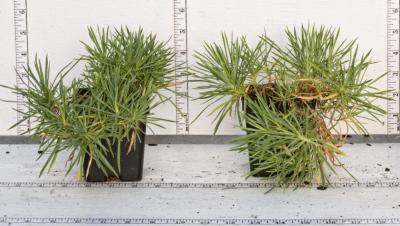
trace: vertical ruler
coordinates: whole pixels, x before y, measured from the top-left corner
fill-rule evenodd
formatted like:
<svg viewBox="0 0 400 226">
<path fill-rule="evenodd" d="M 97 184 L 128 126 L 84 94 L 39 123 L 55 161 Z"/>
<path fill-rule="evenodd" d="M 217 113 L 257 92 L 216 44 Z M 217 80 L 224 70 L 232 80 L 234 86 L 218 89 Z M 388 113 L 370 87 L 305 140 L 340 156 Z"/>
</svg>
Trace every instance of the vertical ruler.
<svg viewBox="0 0 400 226">
<path fill-rule="evenodd" d="M 399 68 L 400 64 L 400 55 L 399 51 L 400 41 L 399 35 L 400 31 L 399 6 L 399 0 L 387 0 L 387 65 L 387 69 L 388 73 L 387 78 L 387 87 L 389 91 L 387 96 L 392 99 L 387 101 L 387 134 L 400 134 L 400 126 L 399 124 L 400 120 L 400 116 L 399 112 L 400 104 L 399 90 L 400 84 Z"/>
<path fill-rule="evenodd" d="M 175 78 L 176 103 L 178 109 L 176 112 L 176 134 L 182 135 L 185 134 L 189 134 L 189 110 L 188 103 L 189 105 L 188 96 L 188 74 L 187 33 L 187 0 L 174 0 L 174 41 L 176 54 L 175 59 L 175 65 L 180 66 L 175 72 L 176 77 Z"/>
<path fill-rule="evenodd" d="M 26 0 L 14 0 L 14 16 L 15 36 L 15 40 L 16 68 L 16 73 L 21 76 L 16 76 L 16 85 L 20 88 L 24 89 L 28 88 L 28 81 L 26 73 L 24 69 L 28 64 L 28 40 L 27 17 L 27 5 Z M 22 119 L 23 115 L 21 112 L 27 112 L 28 108 L 26 99 L 20 95 L 17 95 L 17 119 L 18 121 Z M 21 134 L 29 130 L 30 126 L 29 120 L 24 121 L 26 122 L 20 124 L 17 128 L 17 133 Z"/>
</svg>

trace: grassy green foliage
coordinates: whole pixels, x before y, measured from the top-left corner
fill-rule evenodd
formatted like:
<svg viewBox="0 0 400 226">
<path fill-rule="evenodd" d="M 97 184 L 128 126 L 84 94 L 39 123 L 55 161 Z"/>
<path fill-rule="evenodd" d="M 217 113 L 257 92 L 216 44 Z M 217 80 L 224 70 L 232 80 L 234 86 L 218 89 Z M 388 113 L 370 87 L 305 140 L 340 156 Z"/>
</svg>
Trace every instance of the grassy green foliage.
<svg viewBox="0 0 400 226">
<path fill-rule="evenodd" d="M 48 156 L 40 174 L 51 169 L 59 153 L 63 151 L 69 152 L 67 174 L 75 166 L 80 165 L 81 175 L 89 172 L 83 172 L 83 163 L 86 156 L 90 157 L 89 164 L 95 162 L 103 172 L 109 171 L 116 175 L 120 168 L 121 149 L 120 149 L 122 138 L 128 138 L 131 148 L 140 130 L 139 123 L 145 123 L 159 126 L 158 121 L 163 119 L 155 117 L 149 113 L 153 108 L 169 99 L 163 95 L 159 91 L 170 86 L 174 78 L 172 76 L 174 51 L 163 42 L 157 40 L 156 36 L 152 34 L 147 35 L 140 29 L 133 31 L 123 27 L 113 30 L 106 28 L 88 29 L 91 43 L 83 43 L 86 53 L 77 61 L 68 65 L 53 78 L 50 78 L 50 64 L 47 58 L 43 63 L 36 58 L 33 67 L 28 67 L 26 71 L 29 81 L 29 88 L 10 87 L 14 92 L 23 96 L 27 99 L 29 106 L 29 112 L 23 112 L 24 118 L 12 127 L 14 127 L 26 120 L 30 119 L 33 124 L 31 134 L 41 138 L 41 157 Z M 78 62 L 82 61 L 85 65 L 83 75 L 68 85 L 64 84 L 63 79 Z M 118 146 L 117 156 L 112 156 L 119 163 L 115 170 L 106 157 L 112 155 L 111 146 L 112 142 L 117 142 Z"/>
<path fill-rule="evenodd" d="M 287 50 L 283 50 L 275 45 L 267 39 L 264 39 L 276 48 L 276 61 L 290 74 L 290 78 L 295 82 L 291 92 L 296 94 L 298 99 L 307 100 L 313 99 L 317 101 L 319 113 L 329 120 L 329 122 L 335 126 L 340 122 L 345 124 L 345 128 L 350 127 L 356 132 L 368 134 L 360 119 L 367 117 L 367 119 L 377 120 L 376 116 L 384 114 L 386 112 L 373 103 L 376 99 L 382 99 L 386 98 L 386 91 L 375 89 L 374 84 L 386 74 L 377 75 L 374 79 L 366 79 L 364 76 L 367 69 L 373 63 L 370 59 L 371 50 L 364 54 L 360 54 L 355 40 L 351 41 L 342 41 L 339 39 L 340 33 L 339 29 L 328 28 L 322 27 L 318 28 L 310 25 L 306 27 L 303 26 L 299 29 L 286 30 L 289 43 Z M 311 92 L 304 92 L 300 93 L 297 91 L 306 88 L 316 89 Z M 365 116 L 360 116 L 363 112 Z"/>
<path fill-rule="evenodd" d="M 199 82 L 202 84 L 196 87 L 200 92 L 199 99 L 204 101 L 203 104 L 207 104 L 203 111 L 217 103 L 217 107 L 214 108 L 210 114 L 216 114 L 215 121 L 216 125 L 214 131 L 214 135 L 217 131 L 219 126 L 225 117 L 235 115 L 241 123 L 242 119 L 240 109 L 240 99 L 245 96 L 249 85 L 257 84 L 260 76 L 262 72 L 270 72 L 271 69 L 265 66 L 264 62 L 267 62 L 271 48 L 269 44 L 261 40 L 255 48 L 251 48 L 247 42 L 245 37 L 235 38 L 228 38 L 226 34 L 222 34 L 222 45 L 215 43 L 205 43 L 204 48 L 205 52 L 196 52 L 195 55 L 197 62 L 193 69 L 193 82 Z"/>
<path fill-rule="evenodd" d="M 335 172 L 334 166 L 341 163 L 337 156 L 344 154 L 335 144 L 325 127 L 321 127 L 321 119 L 316 112 L 307 107 L 299 108 L 287 107 L 283 109 L 279 109 L 262 95 L 257 95 L 256 100 L 249 99 L 246 104 L 252 110 L 252 114 L 248 114 L 245 118 L 247 127 L 242 127 L 247 134 L 234 140 L 237 144 L 232 150 L 241 152 L 248 151 L 251 164 L 255 164 L 255 169 L 248 174 L 249 177 L 260 172 L 265 172 L 273 178 L 277 185 L 286 187 L 290 185 L 301 186 L 306 182 L 312 183 L 317 178 L 316 182 L 325 186 L 329 184 L 329 179 L 326 175 L 326 171 L 331 171 Z"/>
<path fill-rule="evenodd" d="M 244 37 L 237 39 L 222 34 L 222 44 L 206 43 L 203 52 L 196 52 L 198 62 L 193 71 L 195 79 L 199 83 L 200 99 L 207 104 L 206 108 L 212 108 L 210 115 L 215 115 L 215 134 L 220 124 L 228 115 L 236 117 L 240 127 L 248 134 L 233 141 L 238 145 L 232 150 L 243 151 L 248 150 L 251 163 L 256 165 L 256 169 L 248 174 L 253 175 L 261 171 L 266 172 L 275 180 L 277 186 L 300 185 L 317 182 L 325 186 L 329 184 L 328 171 L 334 171 L 334 165 L 340 165 L 338 156 L 345 154 L 338 149 L 351 129 L 358 133 L 367 134 L 362 120 L 377 121 L 379 115 L 385 114 L 384 110 L 374 104 L 377 99 L 386 99 L 386 91 L 378 90 L 373 85 L 386 74 L 378 75 L 373 79 L 366 79 L 364 75 L 369 66 L 374 63 L 370 59 L 371 50 L 365 54 L 360 54 L 355 40 L 353 41 L 340 40 L 340 29 L 322 27 L 308 26 L 286 30 L 288 45 L 283 49 L 264 34 L 260 36 L 257 44 L 252 48 Z M 333 137 L 334 132 L 338 134 L 339 139 Z"/>
</svg>

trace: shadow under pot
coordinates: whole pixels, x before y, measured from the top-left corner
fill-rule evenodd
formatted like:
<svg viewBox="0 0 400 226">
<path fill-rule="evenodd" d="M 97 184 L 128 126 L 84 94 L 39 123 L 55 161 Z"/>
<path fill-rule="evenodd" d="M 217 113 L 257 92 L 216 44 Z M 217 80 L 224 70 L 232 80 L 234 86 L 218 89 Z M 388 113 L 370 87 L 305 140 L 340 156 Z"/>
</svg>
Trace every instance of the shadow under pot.
<svg viewBox="0 0 400 226">
<path fill-rule="evenodd" d="M 145 134 L 146 126 L 143 122 L 139 124 L 140 131 L 135 140 L 129 152 L 129 148 L 130 142 L 127 137 L 121 140 L 121 157 L 120 159 L 121 169 L 119 173 L 118 170 L 117 156 L 118 148 L 118 142 L 114 142 L 111 146 L 113 155 L 109 154 L 105 157 L 111 164 L 113 168 L 118 174 L 119 180 L 124 181 L 140 181 L 143 176 L 144 148 L 145 144 Z M 86 174 L 87 170 L 89 170 L 87 174 L 86 181 L 91 182 L 102 182 L 106 181 L 110 178 L 115 177 L 114 173 L 107 169 L 107 175 L 99 168 L 95 161 L 91 162 L 89 167 L 90 155 L 86 153 L 84 161 L 84 173 Z"/>
</svg>

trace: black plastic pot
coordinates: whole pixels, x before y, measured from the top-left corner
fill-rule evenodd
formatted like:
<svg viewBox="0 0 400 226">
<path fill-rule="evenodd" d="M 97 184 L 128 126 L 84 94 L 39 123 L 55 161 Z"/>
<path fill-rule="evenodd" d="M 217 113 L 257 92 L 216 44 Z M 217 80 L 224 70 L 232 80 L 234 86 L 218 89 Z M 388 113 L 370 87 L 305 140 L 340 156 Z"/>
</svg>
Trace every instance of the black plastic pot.
<svg viewBox="0 0 400 226">
<path fill-rule="evenodd" d="M 248 150 L 250 166 L 250 171 L 254 171 L 259 167 L 257 166 L 263 162 L 261 161 L 254 161 L 251 156 L 252 148 L 249 144 L 248 146 Z M 273 99 L 273 98 L 267 95 L 265 95 L 266 102 L 270 104 L 274 104 L 276 109 L 279 111 L 284 111 L 284 106 L 280 103 L 272 103 Z M 252 175 L 255 177 L 269 177 L 274 176 L 274 173 L 272 173 L 264 171 L 260 171 L 255 174 Z M 247 106 L 246 107 L 242 98 L 242 104 L 246 115 L 252 115 L 254 114 L 252 110 Z M 251 100 L 256 101 L 257 97 L 255 93 L 251 93 L 247 95 Z M 310 102 L 309 101 L 308 106 L 315 109 L 317 104 L 314 100 Z M 250 125 L 250 124 L 246 122 L 246 127 L 249 128 L 255 128 Z M 303 105 L 305 103 L 300 102 L 296 103 L 299 105 Z M 293 176 L 292 175 L 292 174 L 287 175 L 287 177 Z"/>
<path fill-rule="evenodd" d="M 145 140 L 145 134 L 146 126 L 143 122 L 139 126 L 141 131 L 139 133 L 130 151 L 128 152 L 130 143 L 126 137 L 121 142 L 121 170 L 122 171 L 118 172 L 117 159 L 116 160 L 117 152 L 117 142 L 112 143 L 112 148 L 113 156 L 109 155 L 107 156 L 107 160 L 111 163 L 113 168 L 118 174 L 118 178 L 122 181 L 139 181 L 142 179 L 143 171 L 144 150 Z M 85 181 L 92 182 L 102 182 L 107 181 L 109 178 L 117 176 L 107 169 L 107 175 L 101 170 L 100 170 L 94 160 L 90 165 L 89 171 Z M 84 167 L 84 172 L 87 173 L 90 157 L 88 154 L 85 156 Z"/>
<path fill-rule="evenodd" d="M 282 111 L 285 109 L 284 108 L 283 104 L 278 102 L 274 102 L 274 98 L 272 97 L 274 94 L 273 92 L 266 90 L 264 90 L 263 98 L 265 98 L 266 102 L 269 104 L 273 104 L 278 111 Z M 259 164 L 262 164 L 262 161 L 257 161 L 255 160 L 251 157 L 252 153 L 252 148 L 249 144 L 248 149 L 249 158 L 250 166 L 250 171 L 255 171 L 258 167 Z M 274 175 L 275 174 L 265 171 L 261 171 L 254 174 L 252 175 L 255 177 L 270 177 Z M 247 105 L 246 107 L 242 98 L 242 102 L 244 110 L 246 115 L 253 115 L 254 113 Z M 249 91 L 248 96 L 252 101 L 257 101 L 257 96 L 255 92 L 254 91 Z M 266 86 L 271 88 L 272 91 L 275 87 L 275 85 L 271 83 L 267 84 L 260 85 L 262 86 Z M 246 121 L 246 127 L 249 128 L 255 128 L 248 124 Z M 250 87 L 250 90 L 256 89 L 255 88 L 255 87 Z"/>
<path fill-rule="evenodd" d="M 251 157 L 252 151 L 252 149 L 250 145 L 248 145 L 248 151 L 250 170 L 251 172 L 257 169 L 258 165 L 263 162 L 260 161 L 256 161 Z M 265 171 L 261 171 L 254 174 L 251 176 L 256 177 L 268 177 L 272 176 L 271 173 Z M 245 105 L 244 100 L 243 98 L 242 100 L 242 104 L 246 115 L 252 115 L 254 114 L 252 110 L 247 106 Z M 251 94 L 247 96 L 253 101 L 257 98 L 256 96 Z M 255 128 L 252 126 L 246 122 L 246 127 L 249 128 Z M 246 133 L 249 134 L 249 132 Z"/>
<path fill-rule="evenodd" d="M 110 138 L 111 147 L 113 155 L 109 154 L 105 157 L 111 164 L 113 168 L 118 174 L 118 178 L 122 181 L 139 181 L 142 179 L 143 171 L 144 149 L 145 141 L 146 125 L 140 122 L 138 134 L 134 143 L 134 144 L 128 153 L 130 143 L 126 137 L 121 142 L 121 163 L 121 169 L 118 173 L 118 163 L 116 158 L 118 150 L 118 142 L 112 143 L 113 138 Z M 89 154 L 86 154 L 83 167 L 85 175 L 87 171 L 86 181 L 91 182 L 102 182 L 107 181 L 109 178 L 117 176 L 109 170 L 106 170 L 107 174 L 104 173 L 98 166 L 94 160 L 89 164 L 90 158 Z M 90 95 L 90 91 L 86 88 L 79 88 L 76 94 L 77 98 L 81 98 L 82 102 L 86 96 Z M 106 146 L 108 142 L 103 141 L 104 145 Z"/>
<path fill-rule="evenodd" d="M 265 171 L 262 171 L 258 172 L 252 175 L 254 177 L 268 177 L 273 176 L 273 174 Z M 251 156 L 250 158 L 250 153 L 249 153 L 250 169 L 250 171 L 253 171 L 257 169 L 257 165 L 261 162 L 253 162 Z"/>
<path fill-rule="evenodd" d="M 256 161 L 251 157 L 252 151 L 252 149 L 250 145 L 248 145 L 248 151 L 250 170 L 251 172 L 257 169 L 258 165 L 263 162 L 260 161 Z M 265 171 L 261 171 L 254 174 L 251 176 L 256 177 L 268 177 L 272 176 L 271 173 Z M 254 114 L 251 109 L 248 106 L 244 106 L 245 108 L 245 114 L 250 115 Z M 246 122 L 246 127 L 249 128 L 255 128 L 252 126 Z M 255 97 L 251 96 L 250 97 L 253 101 Z M 244 105 L 244 101 L 242 101 L 243 105 Z M 249 134 L 249 132 L 246 133 Z"/>
</svg>

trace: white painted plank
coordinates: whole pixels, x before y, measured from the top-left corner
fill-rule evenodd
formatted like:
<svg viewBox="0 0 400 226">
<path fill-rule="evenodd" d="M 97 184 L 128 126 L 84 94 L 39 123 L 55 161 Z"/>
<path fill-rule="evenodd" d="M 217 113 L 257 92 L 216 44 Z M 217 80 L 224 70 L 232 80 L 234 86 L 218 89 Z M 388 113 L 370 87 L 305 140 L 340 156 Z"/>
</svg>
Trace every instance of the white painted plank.
<svg viewBox="0 0 400 226">
<path fill-rule="evenodd" d="M 143 182 L 173 182 L 200 183 L 204 182 L 213 183 L 219 183 L 260 182 L 259 178 L 250 178 L 247 180 L 242 176 L 248 172 L 247 154 L 228 151 L 232 146 L 228 145 L 176 145 L 170 145 L 146 146 L 145 154 L 144 177 Z M 348 153 L 348 157 L 343 157 L 342 161 L 350 172 L 361 181 L 384 181 L 399 180 L 400 176 L 400 144 L 376 144 L 374 143 L 369 146 L 365 144 L 349 144 L 344 146 L 343 150 Z M 37 182 L 48 181 L 77 181 L 77 170 L 73 171 L 70 175 L 64 178 L 66 154 L 61 154 L 53 170 L 47 175 L 37 178 L 42 164 L 45 159 L 38 161 L 34 161 L 38 156 L 38 145 L 0 145 L 0 181 L 33 181 Z M 352 180 L 348 175 L 337 167 L 338 175 L 332 175 L 332 181 Z"/>
<path fill-rule="evenodd" d="M 400 218 L 400 187 L 381 187 L 369 188 L 365 187 L 328 189 L 324 191 L 304 188 L 295 191 L 289 190 L 284 191 L 277 189 L 265 195 L 266 188 L 252 188 L 221 189 L 209 188 L 141 188 L 75 187 L 0 187 L 0 216 L 15 217 L 34 217 L 109 218 L 154 219 L 172 218 L 185 219 L 236 219 L 240 218 L 261 219 L 301 219 L 322 218 L 326 219 L 373 218 Z M 246 155 L 228 151 L 231 145 L 160 145 L 156 146 L 146 146 L 144 182 L 155 183 L 229 183 L 260 182 L 254 177 L 246 181 L 242 176 L 248 169 Z M 353 144 L 343 148 L 349 155 L 345 162 L 354 175 L 362 181 L 398 181 L 400 174 L 400 144 Z M 54 171 L 40 179 L 36 178 L 41 162 L 34 162 L 37 152 L 38 145 L 0 145 L 0 182 L 76 182 L 77 178 L 73 174 L 65 178 L 62 175 L 64 170 L 62 162 L 58 162 Z M 335 181 L 348 180 L 347 176 L 342 175 L 331 179 Z M 61 159 L 66 155 L 61 155 Z M 387 167 L 390 171 L 386 172 Z"/>
<path fill-rule="evenodd" d="M 123 189 L 119 188 L 107 189 L 78 189 L 60 188 L 56 189 L 48 188 L 32 189 L 0 188 L 1 199 L 0 200 L 1 214 L 16 217 L 79 217 L 142 218 L 236 218 L 362 218 L 400 218 L 400 193 L 398 189 L 377 189 L 379 188 L 337 190 L 331 189 L 323 191 L 302 189 L 287 192 L 275 191 L 264 195 L 265 189 L 230 189 L 226 190 L 210 189 Z"/>
<path fill-rule="evenodd" d="M 0 84 L 11 86 L 15 84 L 16 80 L 15 72 L 14 68 L 15 64 L 15 54 L 14 47 L 15 49 L 14 22 L 13 18 L 14 12 L 14 8 L 13 1 L 9 0 L 5 1 L 1 1 L 0 4 Z M 6 103 L 2 102 L 0 105 L 0 116 L 1 120 L 0 127 L 0 135 L 16 135 L 16 130 L 8 130 L 12 123 L 17 121 L 17 117 L 16 113 L 11 109 L 16 107 L 16 103 Z M 0 99 L 9 100 L 16 101 L 16 96 L 6 89 L 0 88 Z"/>
</svg>

